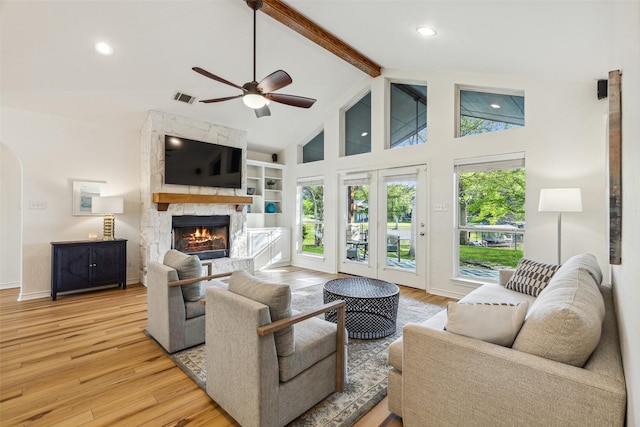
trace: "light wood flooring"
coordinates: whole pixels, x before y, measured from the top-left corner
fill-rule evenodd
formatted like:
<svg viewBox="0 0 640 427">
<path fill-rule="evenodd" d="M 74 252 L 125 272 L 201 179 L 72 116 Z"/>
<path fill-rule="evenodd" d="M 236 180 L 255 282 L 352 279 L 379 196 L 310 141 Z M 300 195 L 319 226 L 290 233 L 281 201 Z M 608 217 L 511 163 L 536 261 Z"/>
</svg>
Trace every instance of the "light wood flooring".
<svg viewBox="0 0 640 427">
<path fill-rule="evenodd" d="M 111 289 L 58 297 L 57 301 L 42 299 L 18 302 L 18 289 L 0 290 L 0 425 L 5 426 L 105 426 L 236 426 L 235 421 L 214 402 L 143 333 L 147 323 L 146 302 L 146 287 L 134 284 L 125 290 Z M 324 282 L 338 276 L 302 269 L 289 267 L 256 274 L 264 278 L 292 284 L 293 289 Z M 402 421 L 387 410 L 386 398 L 358 422 L 355 426 L 402 426 Z M 401 287 L 402 295 L 445 306 L 449 299 L 428 294 L 422 291 Z"/>
</svg>

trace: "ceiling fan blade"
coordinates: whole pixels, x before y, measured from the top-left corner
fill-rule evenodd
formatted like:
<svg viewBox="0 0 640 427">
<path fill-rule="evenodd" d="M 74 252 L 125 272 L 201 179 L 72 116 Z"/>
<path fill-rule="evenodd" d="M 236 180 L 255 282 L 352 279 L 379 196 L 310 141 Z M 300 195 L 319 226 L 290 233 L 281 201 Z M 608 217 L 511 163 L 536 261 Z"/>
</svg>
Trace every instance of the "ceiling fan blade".
<svg viewBox="0 0 640 427">
<path fill-rule="evenodd" d="M 207 71 L 199 67 L 193 67 L 192 70 L 193 70 L 200 74 L 204 76 L 212 79 L 221 83 L 226 84 L 235 88 L 237 88 L 241 90 L 246 91 L 244 88 L 226 80 Z"/>
<path fill-rule="evenodd" d="M 234 99 L 239 98 L 245 96 L 241 94 L 241 95 L 232 96 L 228 97 L 219 98 L 211 99 L 201 100 L 198 102 L 207 103 L 212 103 L 225 101 Z"/>
<path fill-rule="evenodd" d="M 292 79 L 284 70 L 279 70 L 274 72 L 266 77 L 258 84 L 257 89 L 266 94 L 275 91 L 284 87 L 292 83 Z"/>
<path fill-rule="evenodd" d="M 264 96 L 268 99 L 280 103 L 292 106 L 303 108 L 310 108 L 316 101 L 315 99 L 298 96 L 292 95 L 281 94 L 273 93 L 269 93 Z"/>
<path fill-rule="evenodd" d="M 262 107 L 254 110 L 257 118 L 265 117 L 266 116 L 270 116 L 270 110 L 267 105 L 266 105 Z"/>
</svg>

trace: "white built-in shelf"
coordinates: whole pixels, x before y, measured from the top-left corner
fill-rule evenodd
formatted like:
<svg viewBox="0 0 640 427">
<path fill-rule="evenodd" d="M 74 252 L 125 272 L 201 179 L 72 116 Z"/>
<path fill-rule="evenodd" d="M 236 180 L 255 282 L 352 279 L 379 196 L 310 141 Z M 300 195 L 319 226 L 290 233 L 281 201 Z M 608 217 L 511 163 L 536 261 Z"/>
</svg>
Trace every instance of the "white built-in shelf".
<svg viewBox="0 0 640 427">
<path fill-rule="evenodd" d="M 250 228 L 275 227 L 282 226 L 283 199 L 282 192 L 283 188 L 284 166 L 279 164 L 251 160 L 247 160 L 247 187 L 251 187 L 256 188 L 253 197 L 253 202 L 249 207 L 247 226 Z M 272 203 L 275 207 L 275 213 L 267 212 L 267 206 Z M 275 181 L 272 187 L 267 185 L 267 181 Z"/>
</svg>

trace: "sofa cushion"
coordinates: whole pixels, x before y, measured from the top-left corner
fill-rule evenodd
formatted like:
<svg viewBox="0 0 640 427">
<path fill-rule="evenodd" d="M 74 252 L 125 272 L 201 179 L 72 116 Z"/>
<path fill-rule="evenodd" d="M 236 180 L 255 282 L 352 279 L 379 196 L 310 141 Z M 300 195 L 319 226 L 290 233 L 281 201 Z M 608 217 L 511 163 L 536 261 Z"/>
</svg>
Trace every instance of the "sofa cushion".
<svg viewBox="0 0 640 427">
<path fill-rule="evenodd" d="M 507 347 L 511 346 L 523 323 L 529 304 L 526 300 L 518 304 L 504 303 L 454 303 L 450 302 L 447 306 L 447 318 L 446 331 Z"/>
<path fill-rule="evenodd" d="M 179 280 L 195 278 L 202 276 L 202 265 L 200 259 L 194 255 L 187 255 L 179 251 L 172 249 L 167 252 L 162 263 L 176 270 Z M 186 285 L 182 285 L 181 288 L 184 300 L 187 301 L 198 301 L 203 297 L 202 286 L 202 282 L 195 282 L 197 283 Z"/>
<path fill-rule="evenodd" d="M 532 306 L 518 335 L 513 344 L 513 349 L 579 367 L 583 366 L 599 342 L 604 314 L 604 304 L 602 295 L 591 272 L 588 269 L 563 265 L 546 288 L 542 291 Z"/>
<path fill-rule="evenodd" d="M 190 319 L 205 315 L 205 305 L 198 301 L 185 301 L 185 307 L 186 319 Z"/>
<path fill-rule="evenodd" d="M 261 303 L 269 307 L 270 316 L 272 322 L 291 316 L 291 293 L 289 285 L 274 284 L 263 281 L 244 271 L 234 271 L 230 277 L 228 289 L 232 292 Z M 278 357 L 288 356 L 294 352 L 294 331 L 293 327 L 289 327 L 274 333 L 275 344 Z"/>
<path fill-rule="evenodd" d="M 556 273 L 556 274 L 576 268 L 583 268 L 590 274 L 593 279 L 595 284 L 598 286 L 602 283 L 603 277 L 602 273 L 599 267 L 597 260 L 594 255 L 590 254 L 580 254 L 572 257 L 563 264 L 561 270 Z"/>
<path fill-rule="evenodd" d="M 532 296 L 511 290 L 505 289 L 505 287 L 498 284 L 488 283 L 475 289 L 460 300 L 461 303 L 481 303 L 495 301 L 499 301 L 505 303 L 517 304 L 523 301 L 527 301 L 530 308 L 536 298 Z M 388 358 L 389 364 L 399 371 L 402 371 L 402 337 L 390 345 L 389 349 Z M 440 330 L 444 330 L 447 322 L 447 310 L 442 310 L 433 316 L 420 323 L 432 329 Z"/>
<path fill-rule="evenodd" d="M 279 372 L 279 377 L 281 382 L 285 382 L 290 380 L 316 363 L 336 352 L 336 324 L 324 320 L 319 318 L 311 318 L 294 325 L 295 343 L 295 352 L 291 353 L 290 355 L 278 358 Z"/>
<path fill-rule="evenodd" d="M 515 271 L 511 277 L 507 282 L 505 286 L 506 288 L 537 297 L 542 289 L 546 287 L 552 277 L 559 268 L 559 265 L 546 264 L 522 258 L 519 263 Z"/>
</svg>

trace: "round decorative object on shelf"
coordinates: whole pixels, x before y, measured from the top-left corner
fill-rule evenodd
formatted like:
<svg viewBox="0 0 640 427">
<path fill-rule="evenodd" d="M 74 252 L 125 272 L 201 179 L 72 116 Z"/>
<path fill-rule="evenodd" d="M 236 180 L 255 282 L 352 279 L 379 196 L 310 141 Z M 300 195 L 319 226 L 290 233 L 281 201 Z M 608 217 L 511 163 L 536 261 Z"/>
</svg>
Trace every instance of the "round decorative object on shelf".
<svg viewBox="0 0 640 427">
<path fill-rule="evenodd" d="M 276 208 L 275 204 L 271 203 L 267 203 L 265 207 L 266 212 L 269 213 L 274 213 L 276 212 Z"/>
<path fill-rule="evenodd" d="M 247 195 L 253 195 L 255 192 L 255 187 L 247 187 Z"/>
</svg>

